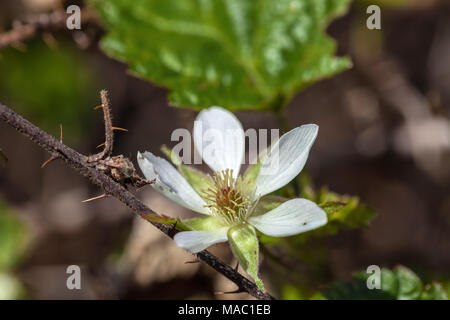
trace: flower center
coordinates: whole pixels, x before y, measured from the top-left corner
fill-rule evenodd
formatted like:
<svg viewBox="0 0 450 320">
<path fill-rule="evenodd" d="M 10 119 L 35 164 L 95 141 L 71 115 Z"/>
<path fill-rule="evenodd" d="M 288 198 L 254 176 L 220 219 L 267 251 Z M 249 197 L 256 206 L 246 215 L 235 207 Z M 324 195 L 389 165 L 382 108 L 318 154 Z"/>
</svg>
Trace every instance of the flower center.
<svg viewBox="0 0 450 320">
<path fill-rule="evenodd" d="M 233 170 L 227 169 L 216 173 L 212 177 L 213 181 L 213 185 L 204 192 L 204 197 L 207 203 L 206 207 L 210 209 L 213 215 L 219 218 L 227 224 L 232 225 L 245 222 L 248 213 L 251 206 L 251 202 L 248 196 L 246 196 L 244 191 L 245 183 L 240 175 L 236 180 L 233 176 Z"/>
</svg>

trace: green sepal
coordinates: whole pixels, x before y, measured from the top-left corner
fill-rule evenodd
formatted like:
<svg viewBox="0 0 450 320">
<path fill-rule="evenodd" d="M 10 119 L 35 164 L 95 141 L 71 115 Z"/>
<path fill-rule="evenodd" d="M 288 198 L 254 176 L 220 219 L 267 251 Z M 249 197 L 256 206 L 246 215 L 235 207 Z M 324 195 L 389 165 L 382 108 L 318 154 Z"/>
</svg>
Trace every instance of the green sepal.
<svg viewBox="0 0 450 320">
<path fill-rule="evenodd" d="M 182 164 L 181 159 L 170 149 L 165 146 L 162 146 L 161 149 L 172 163 L 177 167 L 179 171 L 196 192 L 200 195 L 209 188 L 212 187 L 213 183 L 211 177 L 196 169 Z"/>
<path fill-rule="evenodd" d="M 259 245 L 257 235 L 253 226 L 246 224 L 242 224 L 230 228 L 227 233 L 231 249 L 234 255 L 238 260 L 243 269 L 253 278 L 256 284 L 261 291 L 266 292 L 262 280 L 258 276 L 259 254 Z"/>
<path fill-rule="evenodd" d="M 205 230 L 216 230 L 227 226 L 214 216 L 203 216 L 195 218 L 189 219 L 183 221 L 179 220 L 177 224 L 181 223 L 180 227 L 188 230 L 181 230 L 183 231 L 198 230 L 196 231 Z"/>
<path fill-rule="evenodd" d="M 249 166 L 246 170 L 243 175 L 243 180 L 248 190 L 252 190 L 254 189 L 254 185 L 259 172 L 261 165 L 261 163 L 258 159 L 258 162 Z"/>
<path fill-rule="evenodd" d="M 268 195 L 270 196 L 265 196 L 261 197 L 255 207 L 254 212 L 253 210 L 252 216 L 257 216 L 262 215 L 276 208 L 283 203 L 289 199 L 284 197 L 276 196 Z"/>
</svg>

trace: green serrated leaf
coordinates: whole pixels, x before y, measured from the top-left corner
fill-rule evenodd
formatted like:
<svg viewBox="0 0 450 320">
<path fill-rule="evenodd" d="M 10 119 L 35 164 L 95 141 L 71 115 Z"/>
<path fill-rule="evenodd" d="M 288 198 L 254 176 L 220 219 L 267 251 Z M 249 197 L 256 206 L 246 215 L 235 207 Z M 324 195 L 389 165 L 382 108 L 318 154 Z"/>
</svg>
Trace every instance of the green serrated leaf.
<svg viewBox="0 0 450 320">
<path fill-rule="evenodd" d="M 127 63 L 133 74 L 170 89 L 170 101 L 173 105 L 200 109 L 214 105 L 221 105 L 233 110 L 264 110 L 276 109 L 288 102 L 295 92 L 323 78 L 344 70 L 350 66 L 350 59 L 334 57 L 336 46 L 334 41 L 326 35 L 325 28 L 331 20 L 346 11 L 349 0 L 223 0 L 219 1 L 191 0 L 135 0 L 131 5 L 129 0 L 90 0 L 100 15 L 108 31 L 101 43 L 103 49 L 112 56 Z"/>
<path fill-rule="evenodd" d="M 259 245 L 255 230 L 251 225 L 238 225 L 229 229 L 228 234 L 229 243 L 233 253 L 243 268 L 254 280 L 256 284 L 260 289 L 261 291 L 266 292 L 263 283 L 258 277 L 259 255 Z"/>
</svg>

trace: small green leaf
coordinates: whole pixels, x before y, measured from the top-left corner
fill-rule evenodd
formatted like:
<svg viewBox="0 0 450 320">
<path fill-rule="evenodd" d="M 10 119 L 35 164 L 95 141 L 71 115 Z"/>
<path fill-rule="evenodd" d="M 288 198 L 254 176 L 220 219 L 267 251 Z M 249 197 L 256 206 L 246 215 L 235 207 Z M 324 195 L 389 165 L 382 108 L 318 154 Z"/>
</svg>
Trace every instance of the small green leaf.
<svg viewBox="0 0 450 320">
<path fill-rule="evenodd" d="M 327 216 L 332 216 L 335 214 L 339 213 L 346 205 L 346 203 L 345 202 L 337 201 L 330 201 L 320 205 L 320 206 L 327 214 Z"/>
<path fill-rule="evenodd" d="M 259 255 L 259 245 L 255 230 L 251 225 L 238 225 L 229 229 L 228 234 L 229 243 L 233 253 L 245 271 L 254 279 L 256 284 L 260 289 L 261 291 L 266 292 L 263 283 L 258 277 Z"/>
<path fill-rule="evenodd" d="M 397 300 L 417 300 L 420 296 L 423 289 L 422 283 L 420 279 L 414 272 L 409 269 L 405 267 L 399 266 L 394 271 L 395 275 L 399 282 L 399 288 L 397 296 Z"/>
<path fill-rule="evenodd" d="M 182 164 L 181 159 L 171 150 L 164 146 L 161 149 L 165 154 L 172 162 L 178 169 L 183 176 L 198 194 L 201 195 L 209 188 L 212 187 L 213 183 L 211 177 L 196 169 Z"/>
<path fill-rule="evenodd" d="M 215 105 L 220 105 L 233 110 L 249 109 L 256 110 L 269 110 L 278 109 L 289 101 L 296 92 L 319 80 L 344 70 L 350 66 L 350 59 L 335 57 L 336 46 L 334 41 L 326 35 L 325 30 L 329 22 L 346 11 L 350 0 L 217 0 L 213 1 L 191 0 L 134 0 L 131 6 L 129 0 L 91 0 L 109 32 L 101 41 L 102 48 L 110 55 L 127 63 L 134 74 L 168 88 L 170 92 L 169 100 L 174 105 L 199 109 Z"/>
<path fill-rule="evenodd" d="M 277 196 L 262 196 L 264 197 L 260 198 L 256 206 L 252 215 L 252 216 L 256 216 L 264 214 L 276 208 L 284 202 L 288 200 L 290 200 L 286 198 Z"/>
<path fill-rule="evenodd" d="M 152 222 L 164 224 L 175 224 L 177 220 L 173 218 L 162 215 L 159 215 L 155 213 L 147 212 L 143 214 L 141 214 L 141 216 L 142 218 L 150 222 Z"/>
</svg>

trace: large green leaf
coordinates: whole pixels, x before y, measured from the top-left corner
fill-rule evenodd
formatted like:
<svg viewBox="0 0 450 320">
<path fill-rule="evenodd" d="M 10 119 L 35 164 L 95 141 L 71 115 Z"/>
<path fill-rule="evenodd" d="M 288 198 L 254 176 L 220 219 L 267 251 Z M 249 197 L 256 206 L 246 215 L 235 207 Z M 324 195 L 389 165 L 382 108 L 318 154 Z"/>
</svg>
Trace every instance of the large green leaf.
<svg viewBox="0 0 450 320">
<path fill-rule="evenodd" d="M 295 92 L 320 79 L 332 75 L 349 67 L 349 59 L 334 57 L 335 42 L 327 36 L 324 31 L 328 23 L 346 10 L 349 0 L 145 0 L 91 0 L 106 26 L 108 33 L 102 41 L 102 48 L 110 55 L 127 63 L 133 73 L 158 85 L 169 88 L 171 103 L 178 106 L 188 106 L 199 109 L 213 105 L 221 105 L 233 110 L 246 109 L 269 109 L 278 108 L 286 103 Z"/>
</svg>

